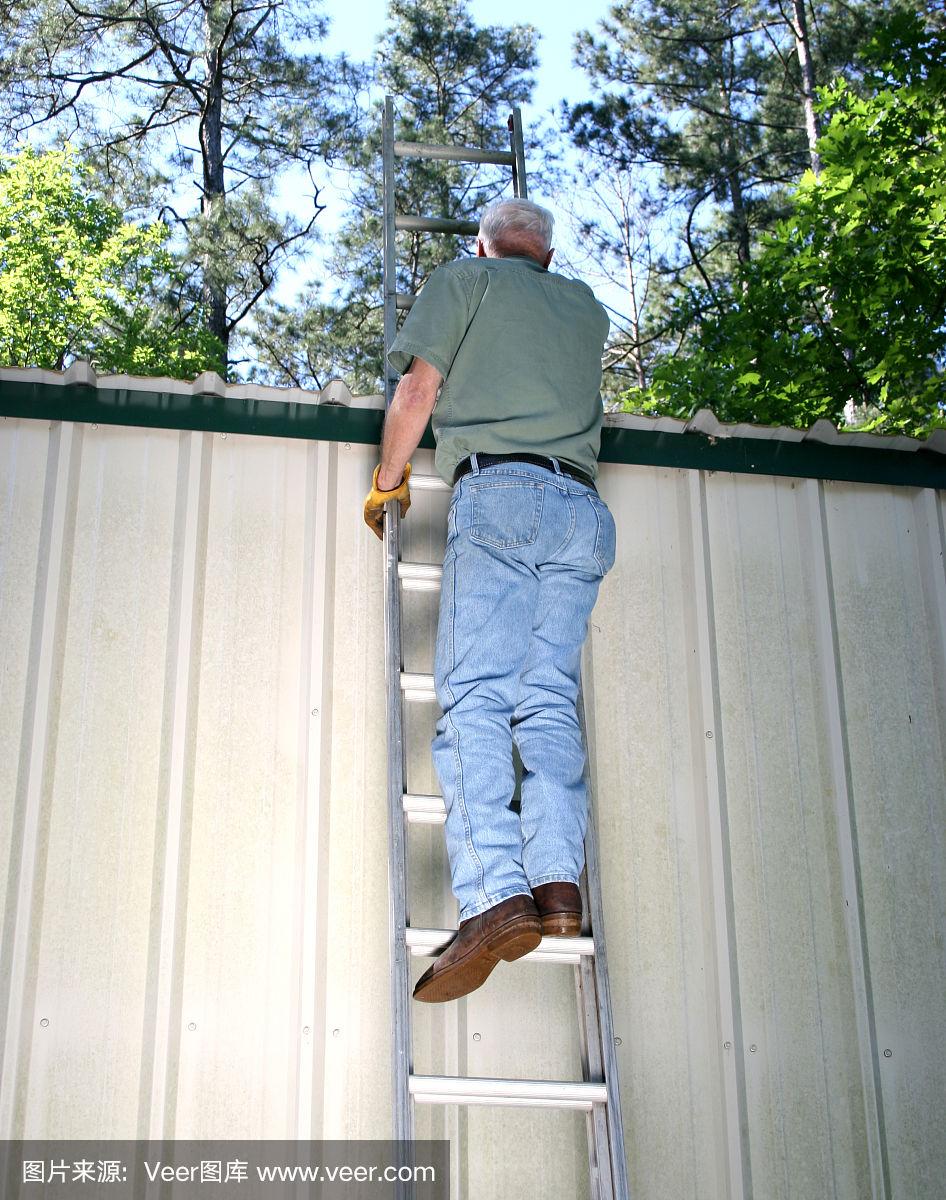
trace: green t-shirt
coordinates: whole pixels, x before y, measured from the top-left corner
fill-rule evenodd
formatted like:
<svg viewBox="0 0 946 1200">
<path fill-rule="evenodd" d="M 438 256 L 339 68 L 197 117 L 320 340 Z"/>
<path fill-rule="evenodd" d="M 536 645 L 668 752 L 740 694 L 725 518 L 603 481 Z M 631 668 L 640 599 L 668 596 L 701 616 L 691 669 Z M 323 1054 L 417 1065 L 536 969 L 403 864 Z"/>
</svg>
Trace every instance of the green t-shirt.
<svg viewBox="0 0 946 1200">
<path fill-rule="evenodd" d="M 389 352 L 390 365 L 403 375 L 416 355 L 435 367 L 445 380 L 431 419 L 437 446 L 434 464 L 439 475 L 452 486 L 455 465 L 473 452 L 506 453 L 521 451 L 557 457 L 596 478 L 603 412 L 600 392 L 602 351 L 609 328 L 609 316 L 586 284 L 547 270 L 530 257 L 466 258 L 436 268 L 419 294 Z"/>
</svg>

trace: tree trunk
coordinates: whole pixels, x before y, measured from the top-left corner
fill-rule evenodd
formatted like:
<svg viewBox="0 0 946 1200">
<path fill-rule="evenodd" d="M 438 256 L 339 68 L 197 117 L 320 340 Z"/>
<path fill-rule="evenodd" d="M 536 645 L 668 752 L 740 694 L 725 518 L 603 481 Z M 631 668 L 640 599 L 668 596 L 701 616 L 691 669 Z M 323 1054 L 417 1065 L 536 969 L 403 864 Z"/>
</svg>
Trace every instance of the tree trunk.
<svg viewBox="0 0 946 1200">
<path fill-rule="evenodd" d="M 202 215 L 212 224 L 220 221 L 225 203 L 225 183 L 222 144 L 222 102 L 221 53 L 219 45 L 212 44 L 209 31 L 206 58 L 207 77 L 205 98 L 199 128 L 203 174 Z M 219 270 L 212 253 L 208 251 L 204 255 L 203 298 L 207 314 L 207 327 L 220 341 L 223 347 L 223 370 L 227 371 L 229 331 L 227 321 L 227 300 L 225 287 L 219 276 Z"/>
<path fill-rule="evenodd" d="M 748 223 L 742 190 L 741 180 L 737 170 L 731 170 L 728 176 L 729 188 L 734 220 L 736 225 L 736 245 L 738 262 L 742 265 L 748 264 L 750 260 L 750 240 Z"/>
<path fill-rule="evenodd" d="M 629 207 L 622 197 L 622 227 L 621 231 L 628 289 L 630 297 L 633 348 L 631 357 L 637 378 L 638 385 L 642 390 L 646 388 L 647 382 L 641 345 L 640 313 L 636 291 L 635 267 L 632 250 L 633 232 Z"/>
<path fill-rule="evenodd" d="M 801 73 L 805 123 L 812 171 L 817 177 L 821 170 L 821 161 L 817 149 L 817 143 L 820 132 L 818 117 L 814 107 L 815 97 L 815 80 L 804 0 L 793 0 L 793 9 L 794 21 L 792 26 Z"/>
<path fill-rule="evenodd" d="M 750 262 L 750 236 L 747 216 L 739 171 L 739 155 L 738 146 L 733 146 L 733 132 L 732 97 L 727 87 L 723 84 L 720 88 L 721 101 L 730 121 L 729 129 L 725 136 L 725 161 L 728 167 L 726 175 L 735 226 L 737 258 L 741 266 Z"/>
</svg>

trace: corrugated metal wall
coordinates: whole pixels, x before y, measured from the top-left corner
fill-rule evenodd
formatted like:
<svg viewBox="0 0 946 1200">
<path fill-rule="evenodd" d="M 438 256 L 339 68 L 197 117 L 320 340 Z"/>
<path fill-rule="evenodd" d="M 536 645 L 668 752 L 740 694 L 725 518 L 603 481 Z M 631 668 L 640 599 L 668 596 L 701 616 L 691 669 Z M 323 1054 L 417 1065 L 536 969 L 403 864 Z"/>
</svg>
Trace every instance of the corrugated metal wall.
<svg viewBox="0 0 946 1200">
<path fill-rule="evenodd" d="M 0 429 L 0 832 L 3 897 L 0 1137 L 389 1137 L 391 1133 L 381 546 L 360 520 L 376 451 L 362 445 L 4 418 Z M 940 1200 L 946 1186 L 946 987 L 944 981 L 946 794 L 946 500 L 934 490 L 607 464 L 600 485 L 618 520 L 618 562 L 602 587 L 588 643 L 585 676 L 625 1125 L 635 1200 Z M 455 1005 L 414 1007 L 417 1072 L 580 1078 L 572 968 L 522 963 L 497 969 L 486 986 Z M 587 1195 L 584 1115 L 543 1109 L 420 1108 L 417 1135 L 451 1137 L 455 1197 L 501 1200 L 520 1194 L 567 1200 Z M 411 921 L 440 928 L 456 922 L 440 827 L 410 828 Z M 448 494 L 419 492 L 405 524 L 405 559 L 439 561 Z M 406 669 L 431 669 L 436 593 L 405 593 Z M 436 792 L 429 752 L 434 706 L 409 708 L 409 787 Z"/>
</svg>

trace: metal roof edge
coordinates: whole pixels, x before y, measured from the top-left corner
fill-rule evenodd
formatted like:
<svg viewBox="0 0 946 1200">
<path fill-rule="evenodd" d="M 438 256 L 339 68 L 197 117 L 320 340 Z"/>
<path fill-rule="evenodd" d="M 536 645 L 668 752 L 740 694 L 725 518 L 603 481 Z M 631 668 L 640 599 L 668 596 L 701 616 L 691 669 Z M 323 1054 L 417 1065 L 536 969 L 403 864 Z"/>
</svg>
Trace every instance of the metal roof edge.
<svg viewBox="0 0 946 1200">
<path fill-rule="evenodd" d="M 342 380 L 333 380 L 319 391 L 248 384 L 229 384 L 210 371 L 191 381 L 123 375 L 97 375 L 87 362 L 75 362 L 64 373 L 42 369 L 0 368 L 0 412 L 3 416 L 195 430 L 379 444 L 385 400 L 380 395 L 354 397 Z M 937 429 L 927 439 L 840 431 L 825 419 L 806 429 L 721 423 L 709 409 L 701 409 L 688 420 L 620 413 L 605 413 L 600 460 L 606 462 L 946 488 L 946 429 Z M 420 446 L 433 449 L 434 442 L 429 424 Z"/>
<path fill-rule="evenodd" d="M 605 428 L 622 428 L 681 434 L 697 432 L 711 438 L 748 438 L 795 443 L 809 442 L 847 448 L 858 447 L 876 450 L 910 452 L 925 450 L 946 456 L 946 428 L 937 429 L 924 439 L 903 435 L 888 435 L 859 431 L 838 430 L 829 420 L 820 419 L 806 429 L 778 426 L 768 426 L 745 423 L 724 424 L 708 409 L 701 409 L 688 420 L 664 416 L 652 417 L 640 414 L 605 413 Z"/>
<path fill-rule="evenodd" d="M 0 368 L 0 385 L 10 382 L 66 387 L 90 387 L 105 391 L 120 391 L 169 394 L 185 396 L 209 395 L 244 400 L 270 400 L 303 404 L 334 404 L 349 407 L 356 401 L 347 384 L 341 379 L 333 379 L 320 390 L 252 384 L 228 384 L 214 371 L 203 372 L 190 382 L 165 376 L 146 377 L 123 374 L 98 375 L 88 362 L 79 359 L 62 372 L 40 368 Z M 357 403 L 356 407 L 371 407 L 375 406 Z M 375 397 L 357 398 L 371 401 Z"/>
</svg>

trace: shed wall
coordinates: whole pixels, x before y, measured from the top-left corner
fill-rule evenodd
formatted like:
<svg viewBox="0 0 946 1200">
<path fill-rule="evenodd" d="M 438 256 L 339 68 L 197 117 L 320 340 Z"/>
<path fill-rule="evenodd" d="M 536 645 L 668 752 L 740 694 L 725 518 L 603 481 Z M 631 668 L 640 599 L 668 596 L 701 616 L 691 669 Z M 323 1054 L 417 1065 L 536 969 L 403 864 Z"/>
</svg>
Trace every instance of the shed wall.
<svg viewBox="0 0 946 1200">
<path fill-rule="evenodd" d="M 382 572 L 380 545 L 360 519 L 377 451 L 359 444 L 7 418 L 0 425 L 0 835 L 4 918 L 0 983 L 0 1137 L 387 1137 L 391 1136 Z M 584 679 L 625 1126 L 634 1200 L 939 1200 L 946 1171 L 946 986 L 946 594 L 943 491 L 604 463 L 599 485 L 618 522 L 618 557 L 591 620 Z M 573 971 L 565 966 L 520 963 L 497 970 L 486 986 L 457 1004 L 415 1007 L 413 1064 L 418 1072 L 579 1079 Z M 584 1115 L 550 1110 L 418 1107 L 417 1135 L 451 1137 L 454 1197 L 503 1200 L 520 1193 L 570 1200 L 587 1195 Z M 411 827 L 409 916 L 419 926 L 456 924 L 441 827 Z M 443 553 L 447 493 L 417 492 L 403 530 L 403 558 L 436 563 Z M 436 593 L 405 594 L 405 669 L 431 670 Z M 429 751 L 436 706 L 413 705 L 407 722 L 409 790 L 437 792 Z M 432 472 L 432 453 L 421 451 L 414 470 Z"/>
</svg>

